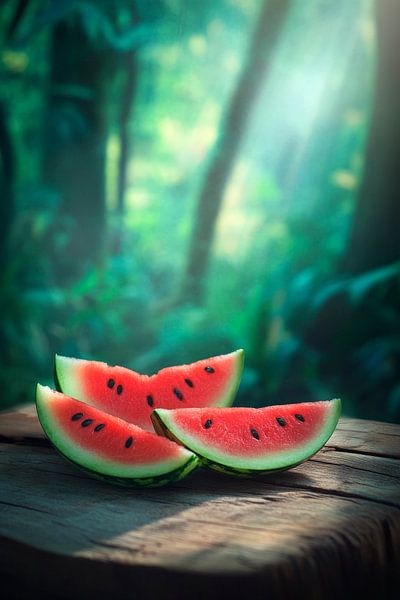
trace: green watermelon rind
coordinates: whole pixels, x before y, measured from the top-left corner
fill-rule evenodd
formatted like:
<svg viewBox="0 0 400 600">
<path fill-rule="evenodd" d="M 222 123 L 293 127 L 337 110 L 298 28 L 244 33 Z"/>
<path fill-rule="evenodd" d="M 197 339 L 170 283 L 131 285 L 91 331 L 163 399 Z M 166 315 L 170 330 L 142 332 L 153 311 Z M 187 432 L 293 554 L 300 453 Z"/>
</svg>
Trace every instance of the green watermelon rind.
<svg viewBox="0 0 400 600">
<path fill-rule="evenodd" d="M 199 456 L 202 464 L 221 472 L 246 476 L 282 471 L 296 466 L 307 460 L 317 453 L 326 443 L 334 432 L 341 413 L 341 400 L 337 398 L 329 401 L 322 401 L 329 406 L 326 421 L 317 436 L 312 437 L 310 441 L 299 448 L 292 450 L 270 454 L 264 454 L 259 457 L 246 457 L 230 456 L 208 446 L 203 445 L 200 441 L 175 425 L 172 415 L 174 411 L 166 409 L 157 409 L 150 415 L 156 432 L 167 437 L 172 441 L 179 443 Z"/>
<path fill-rule="evenodd" d="M 110 475 L 106 475 L 92 470 L 72 460 L 53 445 L 58 453 L 69 462 L 82 471 L 94 478 L 109 483 L 125 487 L 133 487 L 137 488 L 152 487 L 159 487 L 171 484 L 181 480 L 191 473 L 191 472 L 199 467 L 201 463 L 198 457 L 194 455 L 181 467 L 164 475 L 153 477 L 130 478 L 126 477 L 119 477 Z"/>
<path fill-rule="evenodd" d="M 233 475 L 245 478 L 261 475 L 271 474 L 278 473 L 297 466 L 305 460 L 281 468 L 260 470 L 250 469 L 236 468 L 224 465 L 199 456 L 199 459 L 202 465 L 220 473 L 228 475 Z"/>
<path fill-rule="evenodd" d="M 180 480 L 200 465 L 199 458 L 188 450 L 185 459 L 178 461 L 166 461 L 152 465 L 144 465 L 134 467 L 116 464 L 98 457 L 95 453 L 87 450 L 80 451 L 75 444 L 63 435 L 59 427 L 52 422 L 50 413 L 45 406 L 45 394 L 49 389 L 38 384 L 36 392 L 36 409 L 40 423 L 47 437 L 56 450 L 71 463 L 96 478 L 125 486 L 148 487 L 156 487 Z"/>
<path fill-rule="evenodd" d="M 55 386 L 55 388 L 58 392 L 63 393 L 57 370 L 57 354 L 56 357 L 54 361 L 53 370 L 53 378 Z"/>
<path fill-rule="evenodd" d="M 90 403 L 86 397 L 78 378 L 75 373 L 74 365 L 84 362 L 92 362 L 56 354 L 54 366 L 54 381 L 57 390 L 77 399 Z M 243 371 L 245 355 L 243 349 L 239 349 L 229 354 L 235 355 L 235 366 L 234 371 L 235 375 L 229 383 L 229 385 L 222 395 L 212 405 L 216 407 L 225 407 L 231 405 L 237 393 Z M 148 380 L 158 375 L 156 374 L 152 376 L 148 376 Z M 167 370 L 172 367 L 167 367 L 162 371 Z M 208 361 L 213 361 L 211 357 Z M 128 368 L 126 372 L 131 372 Z M 187 365 L 179 365 L 183 367 Z"/>
</svg>

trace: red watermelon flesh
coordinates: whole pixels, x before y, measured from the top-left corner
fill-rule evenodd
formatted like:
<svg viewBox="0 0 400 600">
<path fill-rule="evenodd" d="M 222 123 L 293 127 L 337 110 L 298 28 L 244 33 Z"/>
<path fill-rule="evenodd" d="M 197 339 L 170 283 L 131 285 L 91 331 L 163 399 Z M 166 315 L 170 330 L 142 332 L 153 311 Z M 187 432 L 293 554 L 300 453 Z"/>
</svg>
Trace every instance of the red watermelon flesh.
<svg viewBox="0 0 400 600">
<path fill-rule="evenodd" d="M 194 468 L 198 461 L 192 453 L 177 444 L 138 427 L 49 388 L 38 385 L 36 397 L 37 412 L 43 429 L 50 440 L 63 455 L 73 462 L 96 475 L 111 478 L 120 478 L 119 482 L 134 483 L 141 485 L 157 485 L 180 478 Z"/>
<path fill-rule="evenodd" d="M 152 414 L 155 430 L 180 443 L 203 458 L 212 466 L 226 467 L 238 471 L 265 471 L 289 468 L 307 459 L 318 451 L 326 442 L 332 434 L 338 422 L 341 404 L 339 398 L 329 401 L 311 402 L 287 405 L 271 406 L 257 409 L 251 408 L 216 408 L 172 410 L 158 409 Z"/>
<path fill-rule="evenodd" d="M 56 355 L 56 379 L 61 391 L 71 396 L 150 431 L 153 431 L 150 415 L 155 408 L 202 407 L 209 406 L 225 406 L 231 404 L 238 388 L 243 367 L 243 349 L 229 354 L 213 357 L 190 364 L 166 368 L 151 376 L 141 374 L 119 366 L 111 366 L 103 362 L 89 361 Z"/>
</svg>

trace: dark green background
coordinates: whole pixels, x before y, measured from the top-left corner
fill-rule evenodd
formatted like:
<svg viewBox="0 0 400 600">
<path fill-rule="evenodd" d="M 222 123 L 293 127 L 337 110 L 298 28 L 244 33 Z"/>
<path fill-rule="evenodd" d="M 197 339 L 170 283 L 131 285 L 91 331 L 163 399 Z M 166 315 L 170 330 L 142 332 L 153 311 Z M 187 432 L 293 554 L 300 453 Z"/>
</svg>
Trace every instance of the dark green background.
<svg viewBox="0 0 400 600">
<path fill-rule="evenodd" d="M 103 360 L 147 372 L 244 347 L 247 364 L 237 402 L 253 406 L 342 396 L 345 414 L 400 421 L 400 216 L 399 212 L 400 96 L 399 44 L 400 4 L 389 0 L 132 0 L 10 0 L 0 3 L 0 152 L 1 350 L 0 375 L 2 407 L 33 400 L 35 382 L 51 381 L 53 353 Z"/>
</svg>

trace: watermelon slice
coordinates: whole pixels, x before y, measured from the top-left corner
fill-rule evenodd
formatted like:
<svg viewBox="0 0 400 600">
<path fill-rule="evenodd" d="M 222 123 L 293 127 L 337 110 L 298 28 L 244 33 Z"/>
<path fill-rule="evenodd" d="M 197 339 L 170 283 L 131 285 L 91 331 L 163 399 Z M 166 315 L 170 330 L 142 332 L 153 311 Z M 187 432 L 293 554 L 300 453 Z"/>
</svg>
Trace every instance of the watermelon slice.
<svg viewBox="0 0 400 600">
<path fill-rule="evenodd" d="M 211 406 L 226 406 L 231 404 L 238 388 L 243 368 L 244 356 L 243 350 L 238 350 L 229 354 L 217 356 L 186 365 L 165 368 L 151 376 L 143 375 L 119 366 L 110 366 L 103 362 L 83 360 L 56 355 L 55 370 L 56 387 L 66 394 L 150 431 L 154 431 L 149 414 L 156 408 L 200 407 Z"/>
<path fill-rule="evenodd" d="M 193 453 L 170 441 L 106 413 L 44 386 L 37 385 L 36 402 L 38 416 L 45 433 L 58 451 L 68 459 L 94 476 L 127 485 L 148 486 L 157 486 L 181 479 L 198 465 L 198 459 Z"/>
<path fill-rule="evenodd" d="M 257 409 L 253 408 L 213 408 L 172 410 L 158 409 L 151 415 L 156 431 L 181 444 L 201 457 L 206 464 L 217 470 L 242 474 L 249 474 L 287 469 L 299 464 L 312 456 L 325 444 L 335 429 L 340 415 L 341 403 L 339 399 L 329 401 L 311 402 L 288 405 L 272 406 Z"/>
</svg>

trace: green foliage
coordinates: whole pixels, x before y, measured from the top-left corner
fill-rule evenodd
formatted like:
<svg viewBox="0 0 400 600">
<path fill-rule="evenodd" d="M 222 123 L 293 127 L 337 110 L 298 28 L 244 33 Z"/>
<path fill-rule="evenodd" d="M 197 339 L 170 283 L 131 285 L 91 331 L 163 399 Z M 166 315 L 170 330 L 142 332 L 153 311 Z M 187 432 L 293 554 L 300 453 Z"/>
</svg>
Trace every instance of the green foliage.
<svg viewBox="0 0 400 600">
<path fill-rule="evenodd" d="M 375 418 L 400 420 L 400 405 L 398 401 L 398 380 L 400 348 L 400 316 L 399 311 L 400 279 L 400 262 L 355 277 L 339 278 L 323 285 L 314 277 L 312 272 L 300 275 L 293 283 L 290 296 L 291 300 L 286 307 L 288 324 L 303 353 L 308 351 L 312 356 L 317 376 L 333 388 L 339 387 L 353 413 Z"/>
<path fill-rule="evenodd" d="M 243 347 L 246 351 L 246 366 L 238 403 L 253 405 L 344 395 L 346 413 L 399 419 L 400 393 L 394 377 L 399 373 L 398 264 L 355 278 L 341 278 L 335 273 L 344 251 L 363 168 L 364 150 L 368 130 L 374 66 L 373 24 L 370 2 L 293 1 L 287 22 L 273 58 L 270 75 L 251 116 L 247 134 L 236 158 L 234 174 L 227 183 L 205 284 L 206 298 L 201 307 L 178 302 L 198 195 L 223 115 L 237 80 L 261 4 L 260 0 L 230 0 L 189 3 L 182 0 L 51 1 L 31 0 L 9 44 L 1 51 L 1 99 L 8 107 L 17 163 L 15 219 L 9 236 L 6 265 L 1 274 L 0 308 L 2 312 L 0 381 L 7 392 L 2 405 L 31 400 L 36 381 L 50 382 L 54 352 L 108 361 L 146 372 Z M 67 281 L 62 274 L 77 260 L 68 248 L 80 225 L 63 204 L 62 193 L 44 186 L 42 174 L 44 109 L 55 90 L 49 90 L 50 36 L 56 24 L 77 18 L 107 64 L 100 117 L 106 124 L 106 236 L 96 260 L 81 260 L 81 272 Z M 116 193 L 121 145 L 119 122 L 128 55 L 136 57 L 134 104 L 126 131 L 131 142 L 123 210 L 118 213 Z M 68 80 L 56 91 L 72 112 L 92 101 L 93 89 Z M 1 34 L 3 39 L 13 13 L 11 3 L 0 17 Z M 60 116 L 55 124 L 69 137 Z M 90 209 L 81 198 L 82 212 Z"/>
</svg>

